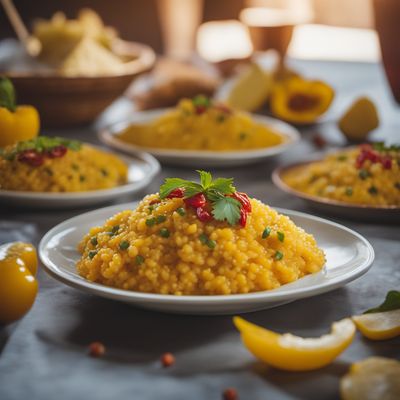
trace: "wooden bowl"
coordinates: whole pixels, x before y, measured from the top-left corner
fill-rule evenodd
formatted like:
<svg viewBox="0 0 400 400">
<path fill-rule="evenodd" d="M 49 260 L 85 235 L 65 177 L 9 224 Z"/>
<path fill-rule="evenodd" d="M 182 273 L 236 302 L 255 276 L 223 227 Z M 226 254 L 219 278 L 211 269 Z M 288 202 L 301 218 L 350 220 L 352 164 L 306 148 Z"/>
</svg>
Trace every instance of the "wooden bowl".
<svg viewBox="0 0 400 400">
<path fill-rule="evenodd" d="M 82 76 L 72 77 L 55 74 L 22 73 L 9 71 L 5 73 L 13 82 L 17 92 L 19 104 L 29 104 L 35 106 L 40 114 L 42 127 L 67 127 L 86 124 L 92 122 L 106 107 L 123 94 L 134 78 L 151 69 L 155 61 L 155 53 L 150 47 L 137 43 L 118 40 L 116 47 L 118 54 L 129 60 L 125 64 L 123 73 L 104 76 Z"/>
</svg>

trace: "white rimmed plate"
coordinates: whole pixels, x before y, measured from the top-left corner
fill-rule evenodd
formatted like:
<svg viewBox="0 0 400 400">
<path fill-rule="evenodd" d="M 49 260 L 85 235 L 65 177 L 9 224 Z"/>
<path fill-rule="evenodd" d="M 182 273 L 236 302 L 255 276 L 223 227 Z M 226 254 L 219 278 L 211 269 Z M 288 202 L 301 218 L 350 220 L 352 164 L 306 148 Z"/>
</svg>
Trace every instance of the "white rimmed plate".
<svg viewBox="0 0 400 400">
<path fill-rule="evenodd" d="M 300 139 L 300 134 L 297 129 L 286 123 L 273 118 L 259 115 L 252 115 L 253 119 L 257 122 L 265 125 L 275 130 L 285 137 L 286 141 L 279 145 L 254 150 L 232 151 L 216 152 L 218 151 L 201 151 L 174 149 L 164 149 L 144 147 L 137 146 L 118 139 L 116 135 L 132 124 L 141 124 L 148 123 L 159 117 L 171 109 L 157 109 L 159 110 L 144 111 L 136 113 L 128 120 L 116 123 L 99 131 L 98 135 L 100 140 L 104 143 L 116 149 L 129 153 L 139 151 L 145 151 L 151 154 L 163 163 L 191 167 L 199 167 L 203 168 L 236 166 L 255 163 L 283 153 L 296 143 Z"/>
<path fill-rule="evenodd" d="M 120 211 L 136 207 L 137 203 L 130 203 L 100 209 L 80 215 L 65 221 L 49 231 L 42 239 L 39 248 L 40 257 L 47 272 L 56 279 L 68 285 L 86 292 L 124 302 L 136 306 L 168 312 L 192 314 L 227 314 L 249 312 L 274 307 L 289 302 L 327 292 L 342 286 L 367 272 L 374 259 L 374 251 L 369 242 L 359 234 L 343 226 L 327 220 L 299 212 L 281 209 L 276 209 L 282 213 L 288 215 L 296 224 L 315 236 L 320 247 L 324 250 L 327 260 L 325 267 L 318 273 L 303 278 L 274 290 L 236 295 L 202 296 L 183 296 L 152 294 L 118 289 L 91 282 L 79 276 L 75 269 L 75 265 L 80 256 L 77 250 L 77 244 L 91 227 L 103 224 L 105 220 Z"/>
<path fill-rule="evenodd" d="M 20 206 L 32 208 L 55 209 L 63 209 L 96 205 L 118 199 L 120 196 L 134 193 L 142 189 L 150 183 L 152 179 L 160 170 L 160 166 L 157 160 L 150 155 L 144 152 L 135 152 L 129 157 L 118 154 L 118 157 L 122 159 L 128 166 L 128 178 L 126 183 L 113 188 L 81 192 L 65 192 L 61 193 L 39 192 L 0 190 L 0 203 L 7 204 L 11 204 L 16 207 Z"/>
</svg>

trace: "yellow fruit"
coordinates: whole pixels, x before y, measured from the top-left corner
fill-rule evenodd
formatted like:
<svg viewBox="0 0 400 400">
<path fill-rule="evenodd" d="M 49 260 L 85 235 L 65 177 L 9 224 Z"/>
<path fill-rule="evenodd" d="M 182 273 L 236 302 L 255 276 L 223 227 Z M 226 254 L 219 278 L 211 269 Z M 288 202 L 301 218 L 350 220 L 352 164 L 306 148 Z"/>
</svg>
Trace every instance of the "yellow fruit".
<svg viewBox="0 0 400 400">
<path fill-rule="evenodd" d="M 400 397 L 400 362 L 395 360 L 382 357 L 371 357 L 351 365 L 350 372 L 341 379 L 340 389 L 342 400 L 398 400 Z"/>
<path fill-rule="evenodd" d="M 0 247 L 0 322 L 7 323 L 19 319 L 30 309 L 34 302 L 38 288 L 38 283 L 34 276 L 37 268 L 37 260 L 36 251 L 32 245 L 18 242 L 4 245 Z"/>
<path fill-rule="evenodd" d="M 357 327 L 364 336 L 370 339 L 375 340 L 383 340 L 392 338 L 400 335 L 400 309 L 396 310 L 365 314 L 351 317 L 353 320 Z"/>
<path fill-rule="evenodd" d="M 355 326 L 351 319 L 347 318 L 337 322 L 332 325 L 332 332 L 317 338 L 304 338 L 288 334 L 279 334 L 250 323 L 239 317 L 234 317 L 234 323 L 240 332 L 243 341 L 245 345 L 251 353 L 261 360 L 272 366 L 283 370 L 296 371 L 302 371 L 318 369 L 329 364 L 341 353 L 347 348 L 352 341 L 355 333 Z"/>
<path fill-rule="evenodd" d="M 271 94 L 270 103 L 271 112 L 279 118 L 295 124 L 309 124 L 314 122 L 328 109 L 332 102 L 334 97 L 334 90 L 326 83 L 319 81 L 309 81 L 297 76 L 285 79 L 281 82 L 276 84 Z"/>
<path fill-rule="evenodd" d="M 368 97 L 361 97 L 355 101 L 341 118 L 339 122 L 339 127 L 345 137 L 351 141 L 362 141 L 366 139 L 369 132 L 377 128 L 379 124 L 379 118 L 377 110 L 373 102 Z"/>
<path fill-rule="evenodd" d="M 228 105 L 234 108 L 251 112 L 258 109 L 267 101 L 272 85 L 272 75 L 264 71 L 256 64 L 252 64 L 248 69 L 244 70 L 233 84 L 225 100 Z"/>
</svg>

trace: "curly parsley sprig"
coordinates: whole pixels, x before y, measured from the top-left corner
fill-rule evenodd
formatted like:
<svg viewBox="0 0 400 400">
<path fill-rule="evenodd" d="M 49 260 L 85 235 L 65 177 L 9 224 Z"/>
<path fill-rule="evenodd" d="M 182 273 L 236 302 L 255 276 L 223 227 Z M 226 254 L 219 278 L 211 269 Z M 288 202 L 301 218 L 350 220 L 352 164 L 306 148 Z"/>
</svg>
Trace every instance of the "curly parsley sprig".
<svg viewBox="0 0 400 400">
<path fill-rule="evenodd" d="M 226 221 L 231 225 L 237 224 L 240 218 L 241 203 L 237 200 L 228 196 L 236 192 L 236 189 L 233 184 L 233 178 L 218 178 L 213 180 L 211 172 L 197 170 L 200 176 L 200 183 L 186 180 L 179 178 L 167 178 L 162 186 L 161 184 L 159 195 L 161 199 L 165 198 L 173 191 L 180 188 L 184 190 L 184 198 L 189 198 L 197 194 L 202 193 L 210 203 L 212 208 L 212 213 L 215 220 L 222 221 Z"/>
</svg>

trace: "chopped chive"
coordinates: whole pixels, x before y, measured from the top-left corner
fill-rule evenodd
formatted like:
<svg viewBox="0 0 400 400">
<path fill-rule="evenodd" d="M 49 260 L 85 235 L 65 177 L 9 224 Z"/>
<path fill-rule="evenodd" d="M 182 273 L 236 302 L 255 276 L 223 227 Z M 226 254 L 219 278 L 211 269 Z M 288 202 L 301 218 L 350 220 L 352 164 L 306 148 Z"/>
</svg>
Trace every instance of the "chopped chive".
<svg viewBox="0 0 400 400">
<path fill-rule="evenodd" d="M 241 140 L 241 141 L 245 139 L 246 139 L 247 135 L 245 132 L 241 132 L 239 135 L 239 140 Z"/>
<path fill-rule="evenodd" d="M 166 228 L 162 228 L 161 230 L 160 228 L 159 235 L 164 238 L 168 238 L 170 235 L 170 233 L 168 229 Z"/>
<path fill-rule="evenodd" d="M 217 243 L 216 242 L 216 241 L 209 239 L 206 244 L 210 249 L 214 249 L 215 248 Z"/>
<path fill-rule="evenodd" d="M 221 114 L 217 116 L 216 120 L 219 124 L 220 123 L 224 122 L 226 118 L 225 115 Z"/>
<path fill-rule="evenodd" d="M 180 216 L 185 216 L 186 213 L 184 208 L 183 207 L 179 207 L 176 211 Z"/>
<path fill-rule="evenodd" d="M 348 156 L 347 158 L 347 155 L 346 155 L 342 154 L 344 155 L 339 155 L 337 158 L 338 161 L 343 161 L 347 160 Z"/>
<path fill-rule="evenodd" d="M 278 231 L 277 234 L 278 240 L 281 242 L 283 242 L 285 238 L 285 234 L 282 232 Z"/>
<path fill-rule="evenodd" d="M 146 220 L 146 225 L 149 227 L 154 226 L 154 225 L 156 221 L 156 219 L 154 218 L 149 218 L 147 219 Z"/>
<path fill-rule="evenodd" d="M 83 175 L 79 175 L 81 176 L 79 178 L 80 182 L 84 182 L 86 179 L 87 178 Z"/>
<path fill-rule="evenodd" d="M 113 234 L 117 233 L 120 227 L 119 225 L 115 225 L 115 227 L 114 225 L 111 231 Z"/>
<path fill-rule="evenodd" d="M 151 214 L 152 214 L 152 213 L 154 210 L 154 206 L 152 205 L 151 204 L 148 208 L 148 213 Z"/>
<path fill-rule="evenodd" d="M 45 172 L 50 176 L 53 176 L 53 171 L 49 168 L 45 168 Z"/>
<path fill-rule="evenodd" d="M 97 251 L 92 250 L 94 251 L 89 251 L 88 255 L 90 259 L 93 259 L 94 257 L 97 253 Z"/>
<path fill-rule="evenodd" d="M 135 257 L 135 261 L 137 265 L 139 265 L 143 264 L 144 260 L 144 257 L 140 255 L 138 255 Z"/>
<path fill-rule="evenodd" d="M 271 228 L 267 227 L 268 228 L 265 228 L 262 234 L 262 238 L 264 239 L 268 237 L 269 236 L 271 232 Z"/>
<path fill-rule="evenodd" d="M 98 241 L 96 236 L 93 236 L 90 240 L 91 244 L 95 246 L 98 244 Z"/>
<path fill-rule="evenodd" d="M 368 192 L 372 195 L 376 195 L 378 194 L 378 190 L 375 186 L 371 186 L 368 190 Z"/>
<path fill-rule="evenodd" d="M 207 244 L 208 238 L 206 234 L 203 233 L 199 235 L 199 239 L 202 244 Z"/>
<path fill-rule="evenodd" d="M 276 251 L 275 255 L 274 256 L 275 260 L 282 260 L 283 256 L 283 253 L 279 251 Z"/>
<path fill-rule="evenodd" d="M 80 170 L 79 169 L 79 165 L 74 163 L 71 165 L 71 168 L 76 171 Z"/>
<path fill-rule="evenodd" d="M 348 196 L 352 196 L 353 194 L 353 189 L 351 187 L 347 187 L 345 191 L 345 194 Z"/>
<path fill-rule="evenodd" d="M 125 250 L 129 248 L 130 244 L 129 242 L 124 240 L 124 241 L 121 242 L 119 246 L 119 247 L 121 250 Z"/>
<path fill-rule="evenodd" d="M 159 224 L 166 221 L 167 217 L 164 215 L 160 215 L 156 217 L 156 224 Z"/>
<path fill-rule="evenodd" d="M 106 169 L 102 168 L 101 170 L 101 174 L 104 176 L 108 176 L 108 171 Z"/>
<path fill-rule="evenodd" d="M 364 180 L 371 176 L 371 174 L 365 169 L 361 169 L 358 174 L 360 179 Z"/>
</svg>

